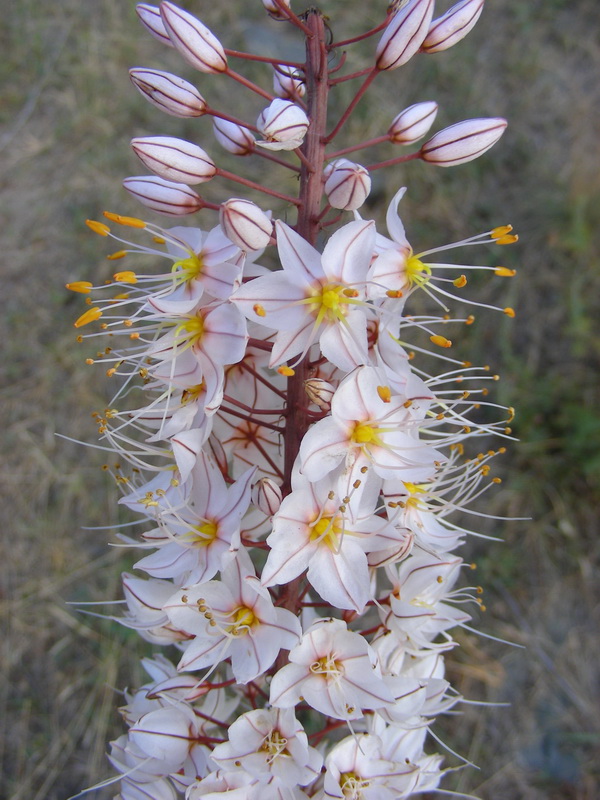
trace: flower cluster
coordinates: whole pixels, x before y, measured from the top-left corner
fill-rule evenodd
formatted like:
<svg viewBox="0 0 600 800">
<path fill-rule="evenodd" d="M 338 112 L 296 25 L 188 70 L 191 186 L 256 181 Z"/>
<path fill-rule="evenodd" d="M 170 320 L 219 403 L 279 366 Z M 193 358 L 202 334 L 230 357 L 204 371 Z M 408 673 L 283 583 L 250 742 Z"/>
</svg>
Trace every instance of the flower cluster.
<svg viewBox="0 0 600 800">
<path fill-rule="evenodd" d="M 143 660 L 150 682 L 126 698 L 122 713 L 129 731 L 112 744 L 110 758 L 121 779 L 120 800 L 170 800 L 182 792 L 187 799 L 272 800 L 402 798 L 436 788 L 443 774 L 442 757 L 424 752 L 431 723 L 461 700 L 444 676 L 444 653 L 455 646 L 451 630 L 470 621 L 465 605 L 481 606 L 479 587 L 455 587 L 466 566 L 456 552 L 470 532 L 452 515 L 467 508 L 495 483 L 489 463 L 502 448 L 466 454 L 469 441 L 510 438 L 512 411 L 487 400 L 490 371 L 449 356 L 448 326 L 469 325 L 475 317 L 453 317 L 450 307 L 474 268 L 510 278 L 512 269 L 446 262 L 446 251 L 487 243 L 495 248 L 517 240 L 507 225 L 463 241 L 414 252 L 398 212 L 404 187 L 390 201 L 384 233 L 359 210 L 370 193 L 371 171 L 415 158 L 446 168 L 476 158 L 496 142 L 507 124 L 501 119 L 470 119 L 439 130 L 412 153 L 364 167 L 345 158 L 352 151 L 385 143 L 409 147 L 427 135 L 438 111 L 435 102 L 421 102 L 399 112 L 381 138 L 335 150 L 331 145 L 373 79 L 421 54 L 437 52 L 457 43 L 475 25 L 484 0 L 463 0 L 435 20 L 433 0 L 393 4 L 380 26 L 350 41 L 329 42 L 323 15 L 313 8 L 299 18 L 286 0 L 262 0 L 268 15 L 297 29 L 306 39 L 306 61 L 300 64 L 228 51 L 203 23 L 171 2 L 138 6 L 139 18 L 152 35 L 201 72 L 236 81 L 262 101 L 255 125 L 209 107 L 194 85 L 175 75 L 148 67 L 131 70 L 133 84 L 156 108 L 179 118 L 211 117 L 215 142 L 233 155 L 263 157 L 300 176 L 299 197 L 288 196 L 225 170 L 198 144 L 167 136 L 137 137 L 131 147 L 152 175 L 126 178 L 124 187 L 152 212 L 181 217 L 202 211 L 200 226 L 168 226 L 107 212 L 103 221 L 87 221 L 93 231 L 118 243 L 109 260 L 147 257 L 155 271 L 121 270 L 99 287 L 79 280 L 68 287 L 85 295 L 88 308 L 75 323 L 81 339 L 105 337 L 96 357 L 119 387 L 106 409 L 96 415 L 102 446 L 115 452 L 115 465 L 109 464 L 127 507 L 144 527 L 139 539 L 119 532 L 121 542 L 144 551 L 133 567 L 145 576 L 123 575 L 126 612 L 116 618 L 153 644 L 174 646 L 177 664 L 160 655 Z M 380 33 L 371 69 L 333 77 L 329 53 Z M 232 180 L 266 194 L 271 209 L 235 196 L 217 206 L 191 188 L 215 179 Z M 340 82 L 363 77 L 355 98 L 329 133 L 326 128 L 327 93 Z M 231 69 L 230 60 L 256 57 L 273 71 L 273 94 Z M 414 315 L 409 308 L 414 293 L 433 303 L 430 313 Z M 291 209 L 298 209 L 294 226 L 285 221 Z M 276 270 L 260 263 L 276 254 Z"/>
</svg>

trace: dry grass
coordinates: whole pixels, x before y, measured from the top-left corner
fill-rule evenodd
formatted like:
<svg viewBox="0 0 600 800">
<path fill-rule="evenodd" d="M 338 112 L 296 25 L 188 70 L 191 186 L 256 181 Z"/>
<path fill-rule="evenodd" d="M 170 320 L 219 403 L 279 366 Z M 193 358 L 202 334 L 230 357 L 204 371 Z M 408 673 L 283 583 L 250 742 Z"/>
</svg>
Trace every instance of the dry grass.
<svg viewBox="0 0 600 800">
<path fill-rule="evenodd" d="M 525 652 L 466 635 L 451 674 L 468 696 L 512 703 L 511 709 L 478 709 L 444 723 L 445 737 L 482 768 L 459 773 L 454 784 L 487 800 L 591 800 L 599 795 L 598 768 L 598 612 L 597 582 L 600 409 L 597 372 L 600 350 L 594 324 L 599 317 L 600 142 L 598 135 L 600 46 L 593 36 L 599 21 L 596 1 L 547 0 L 543 5 L 508 0 L 490 4 L 469 40 L 445 55 L 418 58 L 403 72 L 380 79 L 352 122 L 350 135 L 377 136 L 395 110 L 423 98 L 440 101 L 440 125 L 470 116 L 505 115 L 512 124 L 502 143 L 490 155 L 465 168 L 443 171 L 416 164 L 375 181 L 376 214 L 403 181 L 411 187 L 403 210 L 416 246 L 441 242 L 510 220 L 520 230 L 521 244 L 507 253 L 510 266 L 521 266 L 519 280 L 501 285 L 503 300 L 518 307 L 518 319 L 481 322 L 468 341 L 472 360 L 486 359 L 502 372 L 500 399 L 518 406 L 517 431 L 524 443 L 515 448 L 491 513 L 533 516 L 533 522 L 502 526 L 507 543 L 474 547 L 489 611 L 480 625 L 494 635 L 525 643 Z M 120 572 L 131 560 L 106 546 L 107 531 L 81 531 L 81 525 L 107 525 L 116 520 L 114 494 L 98 468 L 101 456 L 55 437 L 55 431 L 92 442 L 95 433 L 88 412 L 104 404 L 104 380 L 83 365 L 84 351 L 74 343 L 71 323 L 80 306 L 61 289 L 66 281 L 104 274 L 103 250 L 82 224 L 106 207 L 136 214 L 137 209 L 118 187 L 121 177 L 138 169 L 127 145 L 131 135 L 156 133 L 207 137 L 209 124 L 181 125 L 148 107 L 127 83 L 126 68 L 137 63 L 189 74 L 176 57 L 139 31 L 131 3 L 21 0 L 10 5 L 0 32 L 2 96 L 0 124 L 2 243 L 2 309 L 0 329 L 3 344 L 2 543 L 0 553 L 3 680 L 0 690 L 0 756 L 5 785 L 0 794 L 10 800 L 60 800 L 107 775 L 105 741 L 119 731 L 114 688 L 136 684 L 142 643 L 117 626 L 76 613 L 68 602 L 117 597 Z M 257 21 L 238 20 L 234 4 L 223 4 L 202 17 L 234 47 L 289 49 L 289 41 L 265 38 Z M 327 1 L 332 18 L 344 10 L 344 36 L 373 21 L 385 8 L 356 4 L 350 20 L 348 0 Z M 202 76 L 200 88 L 214 104 L 226 102 L 216 81 Z M 495 298 L 498 284 L 477 287 L 483 300 Z M 255 114 L 252 103 L 238 113 Z"/>
</svg>

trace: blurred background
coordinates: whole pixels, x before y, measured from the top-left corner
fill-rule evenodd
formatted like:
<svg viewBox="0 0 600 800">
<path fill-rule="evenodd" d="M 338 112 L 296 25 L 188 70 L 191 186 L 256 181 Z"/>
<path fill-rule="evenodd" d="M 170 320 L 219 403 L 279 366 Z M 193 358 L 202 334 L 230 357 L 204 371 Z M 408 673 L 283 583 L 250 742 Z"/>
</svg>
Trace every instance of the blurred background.
<svg viewBox="0 0 600 800">
<path fill-rule="evenodd" d="M 449 656 L 449 677 L 467 698 L 511 704 L 500 708 L 472 708 L 440 722 L 435 731 L 452 747 L 480 767 L 451 774 L 445 787 L 491 800 L 592 800 L 599 796 L 599 715 L 598 493 L 600 486 L 599 290 L 600 170 L 600 12 L 596 0 L 490 0 L 469 38 L 445 54 L 416 56 L 405 68 L 378 78 L 340 138 L 340 147 L 384 133 L 397 112 L 416 101 L 435 100 L 441 105 L 434 130 L 472 116 L 505 116 L 510 126 L 498 146 L 470 165 L 444 170 L 420 162 L 375 173 L 373 193 L 363 215 L 382 220 L 389 200 L 402 184 L 410 187 L 401 209 L 410 240 L 418 251 L 511 222 L 520 236 L 519 244 L 502 250 L 503 264 L 519 269 L 514 280 L 472 278 L 467 291 L 482 302 L 515 306 L 516 319 L 485 313 L 459 338 L 460 357 L 490 366 L 502 376 L 496 387 L 498 401 L 518 408 L 513 430 L 519 438 L 498 468 L 504 482 L 480 510 L 532 521 L 497 522 L 478 528 L 505 541 L 469 543 L 465 556 L 476 560 L 488 610 L 475 624 L 486 633 L 524 645 L 521 650 L 462 632 L 460 649 Z M 84 365 L 95 346 L 76 343 L 72 322 L 82 312 L 81 297 L 64 291 L 67 280 L 102 280 L 112 273 L 105 243 L 83 225 L 106 209 L 136 215 L 144 213 L 120 187 L 122 177 L 144 172 L 127 144 L 133 135 L 171 134 L 199 142 L 223 166 L 261 181 L 265 162 L 231 160 L 219 151 L 208 119 L 182 121 L 164 116 L 137 93 L 126 76 L 129 66 L 148 66 L 169 70 L 195 83 L 211 105 L 254 121 L 262 103 L 224 78 L 199 75 L 141 29 L 130 0 L 60 1 L 6 0 L 0 30 L 0 158 L 2 401 L 0 600 L 1 617 L 0 752 L 3 798 L 10 800 L 61 800 L 111 774 L 105 758 L 106 741 L 122 732 L 117 712 L 122 688 L 141 682 L 138 659 L 152 649 L 115 623 L 79 614 L 70 603 L 119 598 L 120 572 L 130 566 L 136 555 L 107 547 L 111 531 L 82 529 L 116 522 L 116 492 L 101 469 L 102 454 L 55 435 L 93 442 L 97 436 L 90 412 L 103 408 L 110 394 L 102 368 Z M 267 19 L 260 3 L 186 1 L 182 5 L 199 16 L 231 48 L 302 60 L 299 38 L 289 27 Z M 385 13 L 385 1 L 322 0 L 335 37 L 342 40 L 374 26 Z M 371 63 L 375 40 L 353 47 L 348 58 L 357 70 Z M 234 66 L 270 89 L 270 70 L 237 62 Z M 356 161 L 368 164 L 400 153 L 385 145 L 375 153 L 355 153 Z M 358 83 L 341 84 L 333 101 L 338 113 L 347 105 Z M 206 196 L 217 201 L 240 192 L 225 184 L 207 188 Z M 273 184 L 294 193 L 294 180 L 276 173 Z M 498 253 L 481 249 L 478 263 L 497 263 Z M 89 796 L 112 797 L 113 789 Z"/>
</svg>

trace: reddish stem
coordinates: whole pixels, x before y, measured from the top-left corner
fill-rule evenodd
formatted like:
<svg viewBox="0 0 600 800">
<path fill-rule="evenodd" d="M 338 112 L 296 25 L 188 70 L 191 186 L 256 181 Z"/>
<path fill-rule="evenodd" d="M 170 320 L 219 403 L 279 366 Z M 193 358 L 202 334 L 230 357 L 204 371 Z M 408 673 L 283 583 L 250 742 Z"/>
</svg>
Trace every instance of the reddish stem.
<svg viewBox="0 0 600 800">
<path fill-rule="evenodd" d="M 237 81 L 252 91 L 258 94 L 270 102 L 274 99 L 273 95 L 267 92 L 253 82 L 229 68 L 224 71 L 228 76 Z"/>
<path fill-rule="evenodd" d="M 393 166 L 393 165 L 406 162 L 420 158 L 420 151 L 415 153 L 404 156 L 399 157 L 374 164 L 366 167 L 370 172 L 376 170 L 389 166 Z"/>
<path fill-rule="evenodd" d="M 337 42 L 333 42 L 329 47 L 329 49 L 336 49 L 365 39 L 385 29 L 391 20 L 391 14 L 379 25 L 372 29 L 364 33 L 348 39 Z"/>
<path fill-rule="evenodd" d="M 333 130 L 324 140 L 326 144 L 333 140 L 345 123 L 360 100 L 379 73 L 379 71 L 375 66 L 368 74 L 365 80 L 357 92 L 355 96 L 343 114 Z"/>
<path fill-rule="evenodd" d="M 235 57 L 247 60 L 252 60 L 272 64 L 278 66 L 288 66 L 297 69 L 304 69 L 304 64 L 296 62 L 283 61 L 272 58 L 239 51 L 228 49 L 226 47 L 225 51 L 226 55 L 231 57 Z"/>
<path fill-rule="evenodd" d="M 338 150 L 327 154 L 327 159 L 333 159 L 351 152 L 373 146 L 390 141 L 390 135 L 386 134 L 361 143 Z"/>
<path fill-rule="evenodd" d="M 285 202 L 299 206 L 301 201 L 298 199 L 293 197 L 262 186 L 248 179 L 229 172 L 220 168 L 217 168 L 217 174 L 222 177 L 244 185 L 255 190 L 277 198 Z"/>
</svg>

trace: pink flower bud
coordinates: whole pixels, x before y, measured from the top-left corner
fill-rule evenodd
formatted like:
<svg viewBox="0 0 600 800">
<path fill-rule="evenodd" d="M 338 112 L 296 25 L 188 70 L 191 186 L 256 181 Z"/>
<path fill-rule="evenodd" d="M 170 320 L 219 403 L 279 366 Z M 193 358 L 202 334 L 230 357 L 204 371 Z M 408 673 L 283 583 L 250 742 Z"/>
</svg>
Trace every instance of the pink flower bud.
<svg viewBox="0 0 600 800">
<path fill-rule="evenodd" d="M 261 478 L 256 482 L 252 488 L 251 497 L 253 504 L 268 517 L 272 516 L 278 511 L 282 501 L 282 492 L 279 486 L 272 480 L 268 478 Z"/>
<path fill-rule="evenodd" d="M 356 210 L 363 204 L 370 191 L 372 181 L 366 168 L 347 159 L 341 158 L 334 161 L 326 167 L 324 171 L 325 181 L 324 190 L 330 205 L 334 208 L 342 210 Z"/>
<path fill-rule="evenodd" d="M 275 19 L 280 20 L 286 20 L 288 19 L 287 15 L 283 12 L 274 0 L 262 0 L 263 5 L 268 14 Z M 283 0 L 285 6 L 290 7 L 290 0 Z"/>
<path fill-rule="evenodd" d="M 266 142 L 256 142 L 267 149 L 282 150 L 293 150 L 301 145 L 309 125 L 309 120 L 305 113 L 300 107 L 289 101 L 277 98 L 259 115 L 256 123 L 259 131 L 264 135 Z"/>
<path fill-rule="evenodd" d="M 296 100 L 304 96 L 306 89 L 305 82 L 300 73 L 297 69 L 284 65 L 276 65 L 274 68 L 273 82 L 274 94 L 281 98 L 285 99 Z"/>
<path fill-rule="evenodd" d="M 460 122 L 450 126 L 435 134 L 422 147 L 420 152 L 422 160 L 444 167 L 462 164 L 477 158 L 493 146 L 501 137 L 507 125 L 506 119 L 501 118 L 478 118 Z"/>
<path fill-rule="evenodd" d="M 432 22 L 427 35 L 421 47 L 422 51 L 430 53 L 438 52 L 448 49 L 465 37 L 475 25 L 481 14 L 485 0 L 461 0 L 440 17 Z"/>
<path fill-rule="evenodd" d="M 330 411 L 331 401 L 335 391 L 334 386 L 325 380 L 318 378 L 311 378 L 304 381 L 304 386 L 306 393 L 311 401 L 324 411 Z"/>
<path fill-rule="evenodd" d="M 216 73 L 225 71 L 227 67 L 227 59 L 223 48 L 220 42 L 205 25 L 192 15 L 180 8 L 169 2 L 162 2 L 160 8 L 162 18 L 169 36 L 173 44 L 187 62 L 200 71 L 207 73 Z"/>
<path fill-rule="evenodd" d="M 408 107 L 395 117 L 388 131 L 391 139 L 394 143 L 406 145 L 416 142 L 428 132 L 437 114 L 438 106 L 434 101 L 428 101 L 415 104 Z"/>
<path fill-rule="evenodd" d="M 190 83 L 179 77 L 164 71 L 141 68 L 130 69 L 129 75 L 134 85 L 147 100 L 162 111 L 170 115 L 183 118 L 202 116 L 205 112 L 206 104 L 203 98 L 195 87 Z"/>
<path fill-rule="evenodd" d="M 376 65 L 379 70 L 387 70 L 394 69 L 404 64 L 418 51 L 428 32 L 434 8 L 434 0 L 411 0 L 396 12 L 387 26 L 379 42 L 376 52 Z"/>
<path fill-rule="evenodd" d="M 124 188 L 145 206 L 159 213 L 176 216 L 180 216 L 194 213 L 204 206 L 202 199 L 187 185 L 171 182 L 155 176 L 137 176 L 126 178 L 123 182 Z"/>
<path fill-rule="evenodd" d="M 215 137 L 220 145 L 229 152 L 240 156 L 249 154 L 254 150 L 255 144 L 255 138 L 249 129 L 235 123 L 216 117 L 213 119 L 213 128 Z"/>
<path fill-rule="evenodd" d="M 248 200 L 239 198 L 233 198 L 222 203 L 220 210 L 220 222 L 226 236 L 236 245 L 244 251 L 260 250 L 268 245 L 272 235 L 273 226 L 271 219 L 255 204 Z"/>
<path fill-rule="evenodd" d="M 165 136 L 134 138 L 131 142 L 132 149 L 146 166 L 161 177 L 175 182 L 193 185 L 211 180 L 217 172 L 213 161 L 203 149 L 196 145 L 181 139 Z"/>
<path fill-rule="evenodd" d="M 170 48 L 174 46 L 168 34 L 161 16 L 159 8 L 149 4 L 141 3 L 136 6 L 136 12 L 141 22 L 154 38 Z"/>
</svg>

